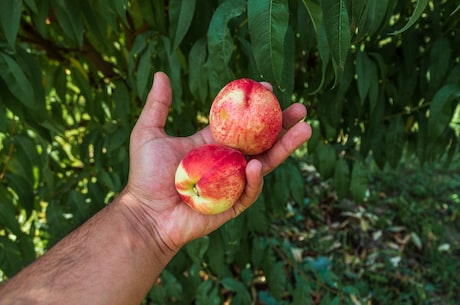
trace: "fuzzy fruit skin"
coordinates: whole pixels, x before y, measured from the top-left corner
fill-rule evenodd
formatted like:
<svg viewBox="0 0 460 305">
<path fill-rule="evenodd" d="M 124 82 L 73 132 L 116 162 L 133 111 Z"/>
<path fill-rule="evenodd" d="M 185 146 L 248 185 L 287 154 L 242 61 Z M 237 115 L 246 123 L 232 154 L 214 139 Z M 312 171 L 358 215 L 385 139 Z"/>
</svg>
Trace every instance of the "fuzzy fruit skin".
<svg viewBox="0 0 460 305">
<path fill-rule="evenodd" d="M 209 119 L 209 123 L 212 135 L 216 142 L 239 150 L 248 155 L 257 155 L 271 148 L 274 143 L 277 139 L 282 127 L 282 111 L 279 103 L 274 93 L 258 82 L 247 78 L 241 78 L 233 81 L 224 86 L 214 99 L 210 110 Z"/>
<path fill-rule="evenodd" d="M 247 162 L 245 157 L 240 151 L 217 144 L 206 144 L 190 151 L 181 161 L 176 171 L 175 178 L 175 186 L 182 200 L 195 210 L 203 214 L 211 215 L 223 212 L 231 208 L 243 192 L 246 185 L 246 177 L 245 170 Z"/>
</svg>

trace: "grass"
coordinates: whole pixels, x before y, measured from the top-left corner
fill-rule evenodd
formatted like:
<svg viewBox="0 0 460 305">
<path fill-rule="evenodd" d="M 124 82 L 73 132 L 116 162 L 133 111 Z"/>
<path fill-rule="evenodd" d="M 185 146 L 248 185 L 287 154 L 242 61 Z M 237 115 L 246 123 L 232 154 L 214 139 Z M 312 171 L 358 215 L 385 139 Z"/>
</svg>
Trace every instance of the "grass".
<svg viewBox="0 0 460 305">
<path fill-rule="evenodd" d="M 460 269 L 460 161 L 457 157 L 447 169 L 440 163 L 427 164 L 422 167 L 414 161 L 408 161 L 397 169 L 389 169 L 384 171 L 374 170 L 370 177 L 369 195 L 365 201 L 359 204 L 349 199 L 338 199 L 329 181 L 322 181 L 313 170 L 305 170 L 308 188 L 304 207 L 292 207 L 292 212 L 289 217 L 277 223 L 278 231 L 285 232 L 283 238 L 288 240 L 293 256 L 301 257 L 301 261 L 309 261 L 317 265 L 326 264 L 325 269 L 338 285 L 337 294 L 350 290 L 347 304 L 459 304 L 460 298 L 457 292 L 460 285 L 460 277 L 458 273 Z M 318 288 L 317 294 L 325 293 Z"/>
</svg>

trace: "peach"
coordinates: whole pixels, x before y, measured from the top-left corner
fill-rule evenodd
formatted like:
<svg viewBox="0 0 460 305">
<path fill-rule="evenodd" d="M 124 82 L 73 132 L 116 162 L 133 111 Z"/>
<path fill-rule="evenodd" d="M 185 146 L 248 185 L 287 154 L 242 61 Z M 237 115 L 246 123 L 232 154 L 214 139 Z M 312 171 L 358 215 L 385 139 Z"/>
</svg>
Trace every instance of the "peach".
<svg viewBox="0 0 460 305">
<path fill-rule="evenodd" d="M 182 200 L 195 210 L 206 215 L 221 213 L 232 207 L 242 194 L 246 185 L 246 177 L 245 170 L 247 162 L 245 157 L 240 151 L 217 144 L 207 144 L 191 150 L 181 161 L 176 171 L 175 178 L 175 186 Z"/>
<path fill-rule="evenodd" d="M 282 127 L 282 111 L 278 100 L 271 90 L 268 89 L 258 82 L 247 78 L 241 78 L 233 81 L 224 86 L 214 99 L 210 110 L 209 119 L 209 123 L 212 135 L 215 141 L 220 144 L 237 149 L 248 155 L 257 155 L 271 148 L 274 143 L 277 139 Z"/>
</svg>

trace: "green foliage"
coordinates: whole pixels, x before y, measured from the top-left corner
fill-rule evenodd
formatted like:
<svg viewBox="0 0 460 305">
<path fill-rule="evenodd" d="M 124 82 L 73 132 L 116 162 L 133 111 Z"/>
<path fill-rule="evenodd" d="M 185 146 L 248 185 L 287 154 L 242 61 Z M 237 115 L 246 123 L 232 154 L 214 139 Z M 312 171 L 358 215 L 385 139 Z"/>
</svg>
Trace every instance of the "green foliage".
<svg viewBox="0 0 460 305">
<path fill-rule="evenodd" d="M 146 302 L 181 304 L 219 304 L 228 299 L 234 304 L 246 304 L 255 299 L 264 304 L 355 304 L 368 298 L 380 303 L 428 303 L 442 283 L 447 285 L 441 297 L 454 295 L 445 281 L 454 277 L 452 265 L 459 265 L 451 256 L 418 276 L 408 260 L 397 279 L 401 285 L 389 293 L 382 287 L 394 280 L 395 260 L 401 253 L 391 247 L 378 250 L 364 262 L 353 251 L 374 240 L 369 235 L 372 227 L 380 234 L 395 234 L 394 227 L 403 224 L 415 250 L 423 251 L 423 259 L 433 262 L 444 246 L 429 236 L 444 234 L 438 221 L 431 223 L 423 217 L 436 202 L 405 196 L 380 201 L 372 196 L 371 158 L 380 169 L 397 169 L 404 155 L 417 158 L 422 164 L 441 159 L 448 165 L 458 155 L 460 75 L 459 6 L 455 1 L 275 0 L 178 1 L 126 0 L 106 1 L 19 0 L 0 2 L 0 252 L 1 278 L 8 278 L 113 199 L 126 183 L 128 171 L 128 141 L 130 132 L 151 85 L 153 72 L 163 70 L 171 77 L 174 95 L 166 132 L 172 135 L 188 135 L 203 127 L 213 97 L 229 81 L 240 76 L 271 82 L 284 109 L 294 101 L 304 103 L 309 109 L 308 119 L 314 130 L 312 139 L 302 150 L 267 177 L 266 186 L 260 199 L 243 215 L 207 237 L 193 242 L 177 255 L 147 298 Z M 311 193 L 311 182 L 299 166 L 299 161 L 312 163 L 328 187 L 320 193 Z M 328 198 L 336 196 L 359 204 L 347 213 L 331 214 L 337 208 L 326 205 Z M 348 222 L 332 238 L 324 224 L 343 214 Z M 458 200 L 450 198 L 448 213 L 440 205 L 437 212 L 457 214 Z M 399 211 L 383 215 L 378 207 L 382 202 Z M 423 179 L 410 184 L 424 196 Z M 345 250 L 333 253 L 338 239 Z M 285 233 L 284 227 L 290 227 L 295 234 Z M 424 281 L 425 276 L 434 278 L 431 282 Z"/>
</svg>

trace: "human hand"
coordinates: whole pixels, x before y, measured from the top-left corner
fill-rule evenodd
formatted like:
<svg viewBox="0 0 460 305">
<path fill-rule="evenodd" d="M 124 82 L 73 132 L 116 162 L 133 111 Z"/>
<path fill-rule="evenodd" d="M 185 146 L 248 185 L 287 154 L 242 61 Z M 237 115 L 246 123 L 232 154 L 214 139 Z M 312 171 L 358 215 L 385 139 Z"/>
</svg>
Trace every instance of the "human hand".
<svg viewBox="0 0 460 305">
<path fill-rule="evenodd" d="M 172 92 L 168 77 L 162 71 L 155 74 L 153 85 L 141 114 L 131 134 L 130 149 L 130 172 L 127 186 L 124 193 L 134 199 L 135 205 L 131 207 L 137 219 L 147 219 L 147 223 L 151 224 L 149 231 L 160 240 L 164 247 L 176 253 L 187 242 L 210 233 L 231 219 L 239 215 L 253 203 L 261 193 L 263 185 L 263 176 L 275 169 L 280 164 L 297 148 L 311 137 L 311 128 L 307 123 L 300 121 L 306 116 L 306 108 L 301 104 L 295 103 L 283 111 L 283 129 L 279 138 L 272 148 L 268 151 L 251 159 L 248 163 L 246 169 L 247 185 L 242 195 L 232 208 L 222 213 L 215 215 L 203 215 L 193 210 L 181 200 L 175 188 L 174 180 L 176 168 L 183 157 L 192 149 L 201 145 L 214 142 L 208 127 L 188 137 L 173 137 L 166 134 L 164 130 L 172 100 Z M 267 87 L 271 88 L 269 84 L 263 83 Z"/>
</svg>

